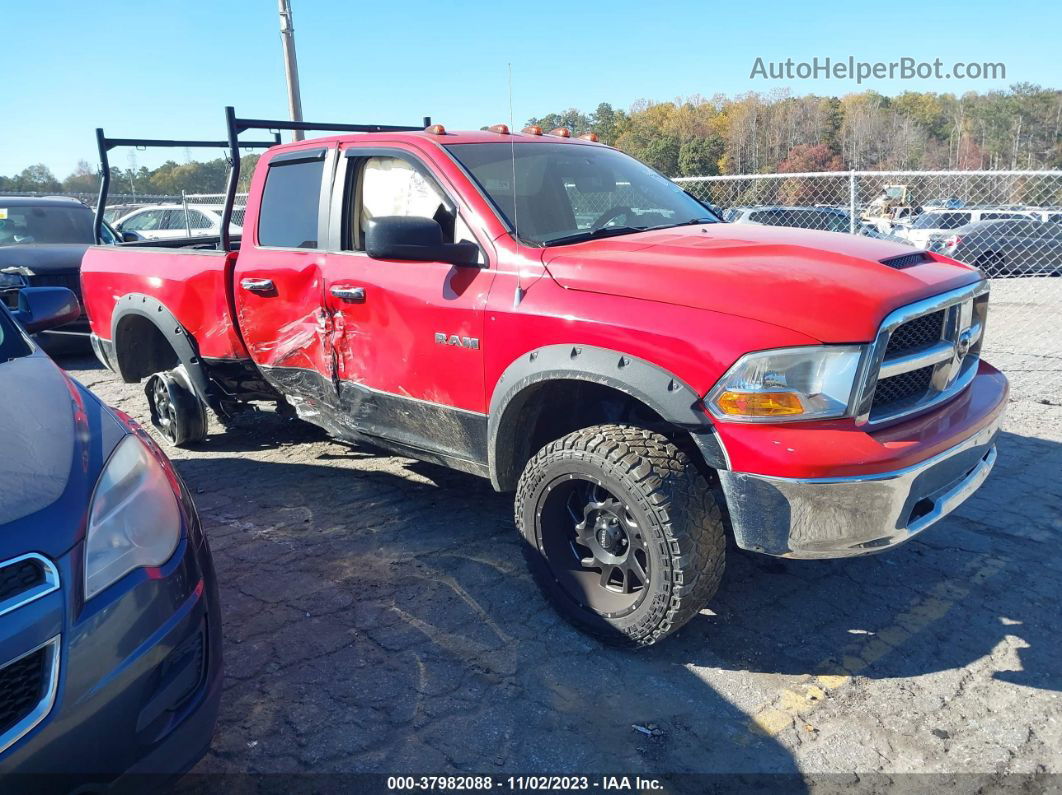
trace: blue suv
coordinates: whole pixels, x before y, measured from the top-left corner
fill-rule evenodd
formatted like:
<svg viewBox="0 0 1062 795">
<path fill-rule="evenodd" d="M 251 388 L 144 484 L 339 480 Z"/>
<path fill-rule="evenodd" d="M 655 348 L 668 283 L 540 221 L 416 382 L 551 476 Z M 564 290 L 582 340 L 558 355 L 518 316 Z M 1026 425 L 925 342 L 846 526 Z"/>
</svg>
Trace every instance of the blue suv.
<svg viewBox="0 0 1062 795">
<path fill-rule="evenodd" d="M 142 428 L 123 414 L 107 407 L 38 349 L 27 334 L 70 322 L 81 314 L 75 295 L 63 287 L 22 289 L 15 317 L 0 305 L 0 789 L 22 778 L 18 774 L 59 774 L 76 788 L 108 785 L 125 773 L 180 774 L 192 766 L 209 746 L 219 707 L 222 675 L 220 616 L 216 582 L 210 551 L 189 493 L 163 453 Z"/>
</svg>

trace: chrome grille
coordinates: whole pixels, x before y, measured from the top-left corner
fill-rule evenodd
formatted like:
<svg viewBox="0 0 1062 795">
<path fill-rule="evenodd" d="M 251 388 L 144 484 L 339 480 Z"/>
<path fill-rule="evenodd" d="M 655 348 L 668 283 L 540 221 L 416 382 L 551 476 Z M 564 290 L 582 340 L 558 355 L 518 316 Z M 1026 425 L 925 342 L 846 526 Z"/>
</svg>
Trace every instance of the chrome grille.
<svg viewBox="0 0 1062 795">
<path fill-rule="evenodd" d="M 50 593 L 59 588 L 59 576 L 55 565 L 41 555 L 33 553 L 0 562 L 0 616 L 10 612 Z"/>
<path fill-rule="evenodd" d="M 59 678 L 59 652 L 61 644 L 60 635 L 23 654 L 0 665 L 0 754 L 28 733 L 48 715 L 55 701 Z"/>
<path fill-rule="evenodd" d="M 44 692 L 47 655 L 46 650 L 42 648 L 0 669 L 0 735 L 9 730 L 29 714 L 40 701 Z"/>
<path fill-rule="evenodd" d="M 875 390 L 873 401 L 873 405 L 876 410 L 892 407 L 910 401 L 920 399 L 930 387 L 934 368 L 930 366 L 884 378 L 878 380 Z"/>
<path fill-rule="evenodd" d="M 885 357 L 908 352 L 932 345 L 942 339 L 946 310 L 941 310 L 919 317 L 900 326 L 892 333 L 886 350 Z"/>
<path fill-rule="evenodd" d="M 38 559 L 30 558 L 23 558 L 16 562 L 0 568 L 0 604 L 44 582 L 44 567 Z"/>
<path fill-rule="evenodd" d="M 878 424 L 894 421 L 931 408 L 959 393 L 970 383 L 977 371 L 981 343 L 987 318 L 988 282 L 983 281 L 896 310 L 885 319 L 872 346 L 858 389 L 855 414 L 858 424 Z"/>
</svg>

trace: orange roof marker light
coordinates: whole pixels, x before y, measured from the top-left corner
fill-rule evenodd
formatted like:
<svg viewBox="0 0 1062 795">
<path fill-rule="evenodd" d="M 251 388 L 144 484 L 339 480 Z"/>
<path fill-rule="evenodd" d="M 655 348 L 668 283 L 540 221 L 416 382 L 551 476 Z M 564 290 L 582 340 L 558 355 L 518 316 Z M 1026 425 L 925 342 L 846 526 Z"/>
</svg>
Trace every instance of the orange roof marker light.
<svg viewBox="0 0 1062 795">
<path fill-rule="evenodd" d="M 549 133 L 549 135 L 554 136 L 565 138 L 569 138 L 571 135 L 570 129 L 563 127 L 553 128 Z"/>
<path fill-rule="evenodd" d="M 533 125 L 523 128 L 522 133 L 528 135 L 541 136 L 543 133 L 542 128 L 536 125 Z"/>
<path fill-rule="evenodd" d="M 510 131 L 509 132 L 509 127 L 505 124 L 495 124 L 487 128 L 487 131 L 503 135 L 508 135 Z"/>
<path fill-rule="evenodd" d="M 597 134 L 593 132 L 585 132 L 577 137 L 582 140 L 586 140 L 592 142 L 599 142 L 599 138 Z"/>
<path fill-rule="evenodd" d="M 444 126 L 440 124 L 435 124 L 428 126 L 424 131 L 433 135 L 445 135 L 446 131 Z"/>
</svg>

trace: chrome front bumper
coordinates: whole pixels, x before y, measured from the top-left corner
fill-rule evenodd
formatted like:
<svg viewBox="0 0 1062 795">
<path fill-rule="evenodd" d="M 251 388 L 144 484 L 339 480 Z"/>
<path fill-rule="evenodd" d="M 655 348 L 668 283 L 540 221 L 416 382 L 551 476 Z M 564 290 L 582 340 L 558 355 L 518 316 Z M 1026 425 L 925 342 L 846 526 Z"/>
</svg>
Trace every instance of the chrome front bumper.
<svg viewBox="0 0 1062 795">
<path fill-rule="evenodd" d="M 869 554 L 896 546 L 929 527 L 959 506 L 985 481 L 996 460 L 995 440 L 1001 421 L 1000 417 L 991 424 L 953 448 L 906 469 L 871 475 L 833 478 L 791 479 L 728 471 L 719 472 L 737 543 L 739 547 L 771 555 L 792 558 L 834 558 Z"/>
</svg>

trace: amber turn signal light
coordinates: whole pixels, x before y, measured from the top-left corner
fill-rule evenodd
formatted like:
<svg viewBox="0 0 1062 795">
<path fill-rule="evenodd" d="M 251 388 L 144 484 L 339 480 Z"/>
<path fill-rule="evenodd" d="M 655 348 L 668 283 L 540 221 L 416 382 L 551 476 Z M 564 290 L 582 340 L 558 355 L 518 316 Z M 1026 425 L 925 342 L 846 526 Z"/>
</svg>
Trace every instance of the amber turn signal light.
<svg viewBox="0 0 1062 795">
<path fill-rule="evenodd" d="M 562 127 L 552 129 L 549 133 L 549 135 L 554 136 L 565 138 L 569 138 L 571 135 L 570 129 Z"/>
<path fill-rule="evenodd" d="M 486 128 L 490 132 L 505 135 L 509 135 L 509 129 L 507 125 L 503 124 L 496 124 Z"/>
<path fill-rule="evenodd" d="M 536 125 L 534 125 L 523 128 L 522 132 L 528 135 L 541 136 L 543 133 L 542 128 Z"/>
<path fill-rule="evenodd" d="M 715 402 L 719 410 L 726 415 L 750 417 L 768 417 L 794 415 L 805 413 L 798 394 L 790 392 L 740 392 L 728 390 L 719 395 Z"/>
<path fill-rule="evenodd" d="M 444 135 L 446 131 L 444 126 L 440 124 L 434 124 L 428 127 L 427 127 L 425 131 L 430 134 L 437 135 Z"/>
<path fill-rule="evenodd" d="M 577 137 L 582 140 L 586 140 L 592 142 L 598 142 L 599 138 L 597 134 L 593 132 L 589 132 L 581 134 Z"/>
</svg>

